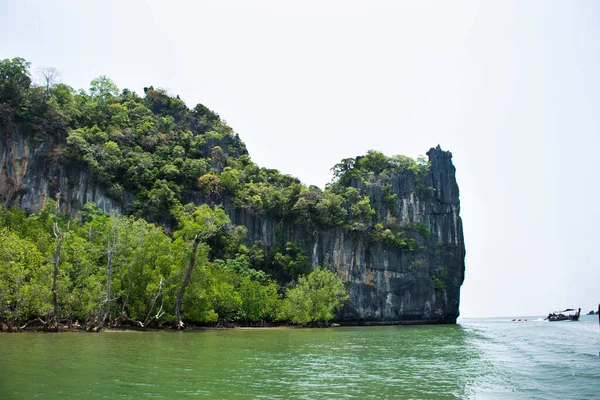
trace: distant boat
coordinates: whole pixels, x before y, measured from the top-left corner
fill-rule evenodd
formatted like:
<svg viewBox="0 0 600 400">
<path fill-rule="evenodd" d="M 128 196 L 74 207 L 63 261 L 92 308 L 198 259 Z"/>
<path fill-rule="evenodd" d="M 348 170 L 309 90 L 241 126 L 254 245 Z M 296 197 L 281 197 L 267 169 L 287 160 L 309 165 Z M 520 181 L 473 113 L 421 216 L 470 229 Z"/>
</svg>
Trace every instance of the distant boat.
<svg viewBox="0 0 600 400">
<path fill-rule="evenodd" d="M 549 320 L 550 322 L 563 321 L 578 321 L 579 319 L 581 307 L 575 313 L 565 314 L 565 313 L 573 311 L 575 311 L 575 309 L 566 309 L 561 311 L 557 311 L 549 314 L 545 319 Z"/>
</svg>

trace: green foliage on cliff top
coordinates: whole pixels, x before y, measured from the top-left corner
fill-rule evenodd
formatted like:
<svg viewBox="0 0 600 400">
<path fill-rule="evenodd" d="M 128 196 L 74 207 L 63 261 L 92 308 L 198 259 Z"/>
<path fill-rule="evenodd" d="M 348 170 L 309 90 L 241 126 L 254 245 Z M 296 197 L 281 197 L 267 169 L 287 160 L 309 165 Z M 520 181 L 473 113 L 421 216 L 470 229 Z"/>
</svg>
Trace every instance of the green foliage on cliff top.
<svg viewBox="0 0 600 400">
<path fill-rule="evenodd" d="M 164 89 L 144 88 L 144 98 L 127 89 L 120 90 L 108 77 L 102 76 L 93 80 L 88 91 L 74 89 L 65 84 L 48 81 L 46 86 L 33 86 L 29 71 L 29 63 L 21 58 L 0 60 L 0 120 L 5 123 L 20 123 L 29 132 L 42 138 L 47 136 L 58 138 L 53 154 L 56 162 L 76 164 L 88 169 L 96 180 L 105 186 L 108 195 L 128 205 L 128 213 L 159 223 L 173 224 L 184 193 L 199 192 L 206 203 L 221 204 L 228 199 L 237 207 L 261 215 L 266 215 L 300 223 L 309 230 L 343 227 L 361 230 L 367 229 L 383 218 L 374 207 L 367 190 L 367 185 L 382 182 L 393 173 L 411 173 L 421 178 L 427 173 L 428 163 L 421 157 L 416 161 L 404 156 L 388 157 L 377 151 L 370 151 L 364 156 L 345 159 L 334 167 L 334 180 L 325 190 L 312 186 L 307 188 L 297 179 L 273 169 L 259 168 L 248 156 L 245 145 L 220 116 L 200 103 L 190 110 L 178 96 L 172 97 Z M 393 195 L 388 193 L 387 201 L 392 205 Z"/>
<path fill-rule="evenodd" d="M 355 158 L 346 158 L 332 168 L 334 176 L 334 183 L 343 186 L 348 186 L 355 182 L 360 182 L 365 184 L 387 178 L 393 173 L 399 174 L 409 172 L 421 177 L 427 173 L 430 165 L 428 161 L 422 156 L 418 157 L 416 161 L 409 157 L 401 155 L 396 155 L 389 157 L 380 152 L 373 150 L 369 150 L 365 156 L 359 156 Z"/>
</svg>

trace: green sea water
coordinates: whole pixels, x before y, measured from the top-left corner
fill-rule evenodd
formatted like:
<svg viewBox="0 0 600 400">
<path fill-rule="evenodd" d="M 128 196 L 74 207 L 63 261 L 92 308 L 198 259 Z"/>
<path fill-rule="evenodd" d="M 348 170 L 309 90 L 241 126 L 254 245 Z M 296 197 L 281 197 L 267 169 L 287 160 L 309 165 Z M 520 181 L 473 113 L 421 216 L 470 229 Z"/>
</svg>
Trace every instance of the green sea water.
<svg viewBox="0 0 600 400">
<path fill-rule="evenodd" d="M 583 316 L 582 321 L 549 323 L 534 317 L 525 322 L 512 322 L 508 319 L 466 319 L 454 326 L 345 327 L 332 329 L 286 329 L 173 332 L 137 332 L 0 334 L 0 398 L 4 399 L 191 398 L 341 399 L 347 398 L 452 399 L 600 399 L 600 331 L 596 317 Z"/>
</svg>

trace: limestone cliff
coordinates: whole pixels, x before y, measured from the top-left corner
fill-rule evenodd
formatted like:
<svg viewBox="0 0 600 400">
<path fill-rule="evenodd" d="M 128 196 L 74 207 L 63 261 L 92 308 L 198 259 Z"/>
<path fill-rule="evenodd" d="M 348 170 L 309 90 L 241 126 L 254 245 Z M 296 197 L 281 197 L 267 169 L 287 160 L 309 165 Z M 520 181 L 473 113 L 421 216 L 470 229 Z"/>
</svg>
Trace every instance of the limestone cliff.
<svg viewBox="0 0 600 400">
<path fill-rule="evenodd" d="M 311 230 L 296 223 L 254 214 L 245 209 L 235 208 L 230 200 L 224 198 L 223 205 L 234 224 L 247 226 L 248 230 L 248 241 L 273 246 L 278 242 L 277 236 L 282 235 L 285 241 L 299 242 L 308 254 L 311 266 L 325 266 L 336 271 L 347 284 L 350 294 L 350 300 L 338 317 L 340 321 L 359 323 L 454 323 L 459 314 L 460 288 L 464 279 L 465 263 L 465 250 L 460 212 L 459 192 L 451 153 L 438 147 L 427 152 L 431 166 L 423 182 L 416 182 L 414 174 L 408 172 L 401 174 L 392 174 L 388 181 L 382 181 L 367 185 L 366 190 L 379 215 L 387 215 L 386 222 L 399 230 L 421 224 L 428 228 L 430 236 L 415 235 L 423 251 L 410 252 L 380 243 L 372 243 L 370 229 L 354 230 L 339 228 L 327 230 Z M 387 183 L 391 184 L 391 192 L 397 196 L 393 206 L 385 202 L 383 186 Z M 201 194 L 195 192 L 184 195 L 185 202 L 200 203 L 204 201 Z M 363 185 L 359 182 L 353 182 L 358 187 Z"/>
<path fill-rule="evenodd" d="M 386 216 L 384 221 L 396 230 L 406 230 L 417 225 L 427 227 L 429 235 L 411 235 L 419 242 L 420 250 L 411 252 L 371 240 L 372 229 L 354 229 L 337 228 L 325 230 L 310 229 L 292 222 L 263 215 L 257 215 L 245 209 L 235 207 L 232 199 L 222 198 L 222 204 L 234 224 L 248 227 L 248 242 L 259 242 L 272 247 L 277 241 L 277 235 L 298 243 L 304 248 L 312 266 L 324 266 L 336 271 L 347 284 L 351 299 L 338 316 L 339 320 L 360 323 L 392 323 L 411 322 L 454 323 L 459 313 L 460 288 L 464 278 L 464 262 L 465 252 L 460 212 L 459 193 L 450 152 L 442 151 L 439 146 L 427 152 L 431 166 L 423 182 L 417 182 L 413 173 L 392 173 L 388 180 L 366 184 L 357 181 L 351 184 L 365 190 L 378 214 Z M 0 202 L 8 206 L 16 206 L 30 212 L 39 212 L 49 199 L 54 199 L 60 194 L 62 210 L 72 215 L 87 202 L 95 202 L 102 210 L 126 213 L 133 197 L 126 193 L 117 201 L 106 195 L 105 187 L 95 181 L 85 166 L 66 162 L 63 154 L 64 139 L 48 136 L 40 137 L 24 134 L 17 125 L 4 124 L 0 129 Z M 187 191 L 182 196 L 183 202 L 192 201 L 198 204 L 205 200 L 200 193 Z M 385 183 L 395 196 L 392 203 L 383 199 Z"/>
<path fill-rule="evenodd" d="M 124 212 L 123 202 L 116 201 L 107 196 L 103 187 L 95 182 L 86 169 L 79 165 L 72 165 L 65 163 L 63 154 L 64 144 L 61 140 L 48 135 L 42 137 L 26 134 L 21 130 L 19 125 L 6 124 L 0 127 L 0 200 L 3 205 L 10 207 L 15 206 L 29 212 L 36 213 L 43 209 L 49 199 L 56 199 L 60 192 L 61 206 L 64 212 L 72 214 L 89 202 L 95 202 L 102 210 Z"/>
</svg>

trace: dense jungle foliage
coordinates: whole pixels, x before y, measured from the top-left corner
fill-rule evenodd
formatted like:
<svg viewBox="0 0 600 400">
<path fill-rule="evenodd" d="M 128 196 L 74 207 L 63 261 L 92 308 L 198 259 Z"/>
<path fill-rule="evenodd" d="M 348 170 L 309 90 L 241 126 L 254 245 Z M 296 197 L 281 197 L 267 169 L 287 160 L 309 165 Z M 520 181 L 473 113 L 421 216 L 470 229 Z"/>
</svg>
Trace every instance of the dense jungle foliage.
<svg viewBox="0 0 600 400">
<path fill-rule="evenodd" d="M 179 217 L 180 227 L 171 237 L 160 228 L 141 219 L 119 215 L 107 216 L 88 202 L 77 218 L 70 219 L 56 212 L 56 203 L 51 201 L 39 215 L 27 215 L 19 209 L 0 209 L 0 321 L 10 328 L 18 328 L 33 319 L 35 324 L 54 328 L 57 320 L 62 324 L 80 324 L 95 331 L 106 324 L 133 324 L 139 326 L 160 326 L 182 320 L 198 323 L 239 322 L 254 324 L 266 321 L 291 321 L 301 324 L 330 320 L 347 296 L 343 283 L 333 272 L 317 268 L 305 277 L 301 276 L 297 283 L 283 288 L 265 272 L 251 268 L 247 249 L 241 242 L 239 231 L 228 225 L 229 219 L 221 209 L 206 205 L 185 207 Z M 191 274 L 182 296 L 180 317 L 176 318 L 177 298 L 187 273 Z M 211 258 L 211 247 L 218 242 L 223 251 L 219 258 Z M 192 258 L 195 267 L 190 271 Z"/>
<path fill-rule="evenodd" d="M 371 150 L 365 156 L 345 159 L 333 167 L 334 179 L 325 189 L 303 185 L 298 179 L 273 169 L 260 168 L 251 160 L 242 141 L 220 116 L 200 103 L 190 110 L 178 96 L 170 96 L 165 90 L 147 86 L 143 97 L 127 89 L 121 90 L 105 75 L 93 80 L 86 92 L 58 82 L 55 69 L 41 70 L 43 84 L 33 85 L 28 62 L 18 58 L 0 60 L 0 122 L 3 127 L 16 126 L 37 140 L 54 140 L 56 144 L 47 156 L 48 165 L 72 165 L 87 169 L 109 196 L 126 204 L 128 216 L 103 214 L 90 203 L 75 218 L 59 214 L 56 203 L 49 203 L 40 215 L 25 215 L 22 211 L 3 208 L 0 215 L 1 257 L 3 265 L 0 275 L 0 321 L 14 325 L 36 318 L 55 327 L 58 320 L 85 321 L 94 328 L 114 321 L 135 321 L 146 325 L 186 321 L 205 322 L 251 322 L 285 320 L 301 323 L 329 320 L 347 297 L 343 284 L 335 274 L 321 269 L 312 270 L 300 244 L 283 240 L 272 248 L 246 241 L 246 228 L 232 225 L 223 208 L 224 201 L 248 212 L 297 223 L 309 231 L 342 227 L 353 230 L 370 231 L 372 241 L 413 253 L 421 250 L 413 236 L 429 234 L 425 226 L 399 227 L 391 210 L 396 199 L 388 184 L 381 187 L 390 209 L 377 210 L 368 194 L 368 185 L 379 185 L 392 174 L 411 174 L 421 183 L 430 165 L 424 160 L 398 156 L 389 157 Z M 191 193 L 200 194 L 203 205 L 186 204 L 182 199 Z"/>
</svg>

